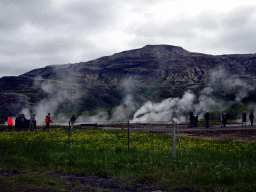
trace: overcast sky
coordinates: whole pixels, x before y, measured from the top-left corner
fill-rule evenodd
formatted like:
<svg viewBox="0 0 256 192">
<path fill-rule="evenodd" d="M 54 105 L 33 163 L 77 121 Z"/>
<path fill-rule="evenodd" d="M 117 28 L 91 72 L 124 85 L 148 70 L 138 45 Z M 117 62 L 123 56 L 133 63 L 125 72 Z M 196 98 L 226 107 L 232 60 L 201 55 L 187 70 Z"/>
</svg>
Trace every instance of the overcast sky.
<svg viewBox="0 0 256 192">
<path fill-rule="evenodd" d="M 166 44 L 180 46 L 189 51 L 216 55 L 225 54 L 233 54 L 256 53 L 256 0 L 250 0 L 166 0 L 0 0 L 0 61 L 1 65 L 0 76 L 14 76 L 22 74 L 36 68 L 41 68 L 49 65 L 75 63 L 87 61 L 114 54 L 122 51 L 139 48 L 149 44 Z"/>
</svg>

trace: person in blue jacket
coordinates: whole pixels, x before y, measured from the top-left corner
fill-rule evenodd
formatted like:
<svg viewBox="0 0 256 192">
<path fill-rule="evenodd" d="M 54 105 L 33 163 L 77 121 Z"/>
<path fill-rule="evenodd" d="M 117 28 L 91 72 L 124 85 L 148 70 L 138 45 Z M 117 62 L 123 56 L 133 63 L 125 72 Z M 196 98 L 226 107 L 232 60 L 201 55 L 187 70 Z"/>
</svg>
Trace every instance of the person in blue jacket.
<svg viewBox="0 0 256 192">
<path fill-rule="evenodd" d="M 220 115 L 221 125 L 221 129 L 223 126 L 223 114 Z"/>
</svg>

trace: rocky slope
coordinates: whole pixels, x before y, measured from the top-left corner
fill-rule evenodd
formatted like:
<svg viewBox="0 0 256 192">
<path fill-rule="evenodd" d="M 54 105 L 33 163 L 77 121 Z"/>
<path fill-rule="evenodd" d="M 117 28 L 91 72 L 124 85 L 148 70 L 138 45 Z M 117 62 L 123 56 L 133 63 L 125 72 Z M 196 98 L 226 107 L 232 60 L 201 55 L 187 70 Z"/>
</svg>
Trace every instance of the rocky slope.
<svg viewBox="0 0 256 192">
<path fill-rule="evenodd" d="M 165 45 L 148 45 L 140 49 L 126 51 L 112 55 L 113 56 L 104 57 L 91 61 L 71 65 L 71 64 L 59 66 L 48 66 L 42 69 L 36 69 L 22 75 L 21 77 L 35 77 L 39 75 L 47 79 L 58 79 L 75 80 L 79 83 L 93 85 L 103 85 L 115 84 L 119 85 L 120 81 L 125 77 L 133 77 L 143 82 L 151 82 L 163 84 L 171 85 L 192 85 L 199 84 L 208 79 L 209 71 L 219 66 L 226 69 L 231 74 L 235 74 L 245 79 L 255 81 L 256 67 L 256 54 L 219 55 L 217 56 L 189 52 L 180 47 Z"/>
<path fill-rule="evenodd" d="M 11 110 L 17 112 L 17 106 L 31 105 L 35 105 L 48 95 L 52 93 L 57 94 L 58 90 L 66 90 L 67 93 L 79 93 L 79 97 L 75 97 L 80 103 L 79 114 L 84 110 L 91 110 L 102 107 L 106 108 L 116 106 L 120 104 L 125 95 L 132 93 L 137 95 L 138 99 L 144 97 L 145 101 L 148 98 L 165 98 L 177 94 L 185 88 L 195 88 L 207 82 L 211 71 L 225 70 L 229 74 L 235 75 L 251 84 L 256 82 L 256 54 L 211 55 L 189 52 L 180 47 L 168 45 L 148 45 L 142 48 L 126 51 L 87 62 L 82 62 L 74 64 L 58 65 L 51 65 L 44 68 L 36 69 L 16 77 L 4 77 L 0 79 L 0 95 L 1 117 L 5 119 L 5 114 Z M 53 84 L 54 89 L 49 92 L 41 85 L 48 85 Z"/>
</svg>

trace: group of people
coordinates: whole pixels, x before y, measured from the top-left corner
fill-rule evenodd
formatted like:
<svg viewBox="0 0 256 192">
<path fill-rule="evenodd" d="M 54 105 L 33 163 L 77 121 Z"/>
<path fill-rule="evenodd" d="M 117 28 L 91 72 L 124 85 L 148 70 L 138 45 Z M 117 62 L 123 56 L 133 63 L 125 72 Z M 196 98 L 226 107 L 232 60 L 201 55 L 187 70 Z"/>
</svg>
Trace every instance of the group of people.
<svg viewBox="0 0 256 192">
<path fill-rule="evenodd" d="M 220 115 L 221 124 L 221 128 L 226 127 L 227 117 L 226 113 L 224 113 Z"/>
<path fill-rule="evenodd" d="M 190 128 L 197 127 L 198 121 L 198 116 L 193 114 L 193 112 L 189 112 L 189 126 Z M 225 113 L 223 113 L 220 115 L 221 127 L 222 128 L 226 127 L 227 119 L 227 114 Z M 204 116 L 205 120 L 205 127 L 208 128 L 209 128 L 209 112 L 206 112 Z M 242 126 L 245 126 L 246 124 L 246 111 L 243 111 L 242 120 Z M 251 122 L 251 126 L 253 126 L 254 116 L 252 112 L 251 112 L 249 116 L 250 122 Z"/>
<path fill-rule="evenodd" d="M 197 127 L 198 121 L 198 116 L 195 114 L 194 116 L 193 112 L 189 112 L 189 117 L 190 121 L 189 126 L 190 128 L 195 127 Z"/>
<path fill-rule="evenodd" d="M 21 128 L 25 127 L 26 118 L 24 114 L 19 114 L 17 118 L 15 120 L 15 130 L 19 130 L 17 131 L 21 130 Z"/>
<path fill-rule="evenodd" d="M 18 131 L 22 129 L 22 128 L 29 129 L 34 129 L 36 127 L 35 114 L 32 114 L 30 120 L 27 120 L 24 114 L 20 114 L 16 117 L 15 122 L 15 130 Z M 12 130 L 13 123 L 13 119 L 11 114 L 10 114 L 7 120 L 8 130 Z"/>
<path fill-rule="evenodd" d="M 19 114 L 17 118 L 15 120 L 15 130 L 21 130 L 21 128 L 24 128 L 26 120 L 25 115 L 23 114 Z M 197 127 L 198 125 L 198 116 L 193 114 L 193 112 L 189 112 L 189 126 L 190 128 Z M 224 113 L 220 115 L 221 125 L 222 129 L 224 127 L 226 127 L 227 117 L 226 113 Z M 54 122 L 51 119 L 50 114 L 49 112 L 45 119 L 46 127 L 45 125 L 44 130 L 46 130 L 51 125 L 49 124 Z M 35 118 L 35 114 L 34 113 L 31 117 L 29 127 L 30 129 L 34 129 L 36 124 Z M 8 128 L 8 130 L 12 130 L 13 123 L 13 119 L 11 115 L 10 114 L 7 120 Z M 209 128 L 209 112 L 206 112 L 204 116 L 205 120 L 205 127 L 208 128 Z M 246 111 L 243 111 L 242 118 L 242 126 L 246 125 Z M 76 119 L 74 115 L 73 115 L 70 120 L 71 124 L 71 129 L 75 128 L 74 127 L 74 123 Z M 251 122 L 251 126 L 253 125 L 254 117 L 253 113 L 251 112 L 249 116 L 250 122 Z"/>
<path fill-rule="evenodd" d="M 197 127 L 198 125 L 198 117 L 195 113 L 194 115 L 193 112 L 189 112 L 189 126 L 190 128 Z M 205 127 L 208 128 L 209 128 L 209 114 L 208 112 L 204 115 L 205 119 L 205 124 L 206 122 Z"/>
<path fill-rule="evenodd" d="M 49 128 L 50 123 L 54 123 L 53 122 L 50 117 L 50 113 L 49 112 L 45 119 L 46 127 L 45 125 L 44 129 L 45 131 L 48 127 Z M 74 123 L 76 119 L 74 113 L 70 120 L 71 124 L 71 129 L 75 128 L 74 127 Z"/>
<path fill-rule="evenodd" d="M 35 116 L 35 114 L 33 114 L 32 113 L 31 118 L 28 123 L 27 120 L 24 114 L 19 114 L 15 120 L 15 130 L 18 131 L 22 129 L 23 128 L 35 129 L 36 125 Z M 48 114 L 45 118 L 46 127 L 45 125 L 44 130 L 45 130 L 50 127 L 50 123 L 54 123 L 53 122 L 51 119 L 50 113 L 48 113 Z M 9 132 L 10 131 L 12 130 L 13 123 L 13 119 L 11 113 L 8 117 L 7 122 Z M 74 123 L 76 119 L 74 115 L 73 115 L 70 120 L 71 124 L 71 128 L 74 128 Z"/>
<path fill-rule="evenodd" d="M 45 119 L 46 127 L 45 125 L 44 129 L 45 131 L 48 127 L 49 128 L 50 123 L 54 123 L 53 122 L 51 119 L 50 114 L 49 112 Z M 74 123 L 76 119 L 74 113 L 70 120 L 71 124 L 71 129 L 75 128 L 74 127 Z"/>
<path fill-rule="evenodd" d="M 242 126 L 246 126 L 247 122 L 247 118 L 246 115 L 247 117 L 246 111 L 243 111 L 242 120 Z M 249 116 L 250 122 L 251 122 L 251 126 L 253 126 L 254 116 L 252 112 L 251 112 Z"/>
</svg>

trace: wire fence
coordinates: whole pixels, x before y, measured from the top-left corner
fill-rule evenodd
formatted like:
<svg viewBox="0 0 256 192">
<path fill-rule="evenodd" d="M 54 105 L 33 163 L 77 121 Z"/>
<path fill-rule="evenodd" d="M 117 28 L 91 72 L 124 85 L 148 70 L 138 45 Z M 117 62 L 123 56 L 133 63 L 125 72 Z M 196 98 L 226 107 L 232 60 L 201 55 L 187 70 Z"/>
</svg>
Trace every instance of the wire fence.
<svg viewBox="0 0 256 192">
<path fill-rule="evenodd" d="M 256 131 L 255 126 L 248 125 L 244 126 L 240 123 L 227 124 L 223 129 L 218 123 L 211 123 L 209 128 L 206 128 L 204 122 L 203 122 L 196 127 L 189 127 L 189 123 L 178 124 L 174 121 L 170 122 L 156 121 L 132 122 L 117 121 L 113 122 L 105 121 L 92 121 L 88 122 L 80 121 L 76 121 L 73 125 L 73 129 L 71 129 L 72 125 L 70 121 L 56 121 L 48 127 L 51 131 L 57 128 L 63 128 L 68 130 L 68 138 L 66 143 L 70 149 L 74 140 L 71 133 L 75 130 L 81 130 L 85 129 L 92 130 L 108 130 L 121 131 L 114 134 L 118 134 L 118 138 L 123 141 L 128 151 L 135 148 L 138 149 L 158 153 L 169 151 L 174 156 L 178 155 L 182 156 L 194 147 L 191 143 L 191 141 L 188 141 L 187 137 L 194 138 L 198 138 L 202 140 L 207 139 L 212 142 L 212 145 L 215 146 L 214 142 L 221 138 L 228 138 L 235 137 L 242 138 L 246 140 L 256 140 Z M 46 126 L 42 124 L 35 127 L 35 129 L 45 129 Z M 1 125 L 0 130 L 8 130 L 8 127 Z M 212 146 L 207 142 L 208 148 L 210 151 Z M 27 127 L 19 130 L 24 131 L 29 130 Z M 104 146 L 108 146 L 107 140 Z M 115 146 L 119 147 L 117 142 Z M 205 147 L 205 143 L 203 147 Z"/>
<path fill-rule="evenodd" d="M 154 131 L 158 131 L 160 132 L 164 130 L 166 131 L 171 128 L 173 128 L 173 122 L 175 121 L 142 121 L 138 122 L 128 121 L 75 121 L 73 125 L 77 128 L 90 128 L 91 126 L 99 128 L 112 129 L 127 129 L 129 123 L 129 128 L 133 130 L 144 129 L 142 130 Z M 176 124 L 178 129 L 185 131 L 215 130 L 238 129 L 254 129 L 256 125 L 250 125 L 252 124 L 248 123 L 244 125 L 241 123 L 233 122 L 229 123 L 224 127 L 222 127 L 222 125 L 220 121 L 214 121 L 209 123 L 209 128 L 206 128 L 206 125 L 204 121 L 200 121 L 196 126 L 190 126 L 189 122 L 181 123 L 174 123 Z M 50 123 L 51 128 L 52 127 L 68 127 L 69 125 L 69 121 L 54 121 L 54 123 Z M 35 121 L 36 127 L 41 128 L 45 126 L 46 125 L 44 121 Z M 27 121 L 28 121 L 26 125 L 27 126 L 31 123 L 28 119 Z M 6 126 L 7 128 L 7 124 L 6 124 L 1 126 L 1 127 Z M 16 126 L 14 121 L 13 127 L 14 126 Z M 23 128 L 27 128 L 29 127 L 25 127 Z"/>
</svg>

